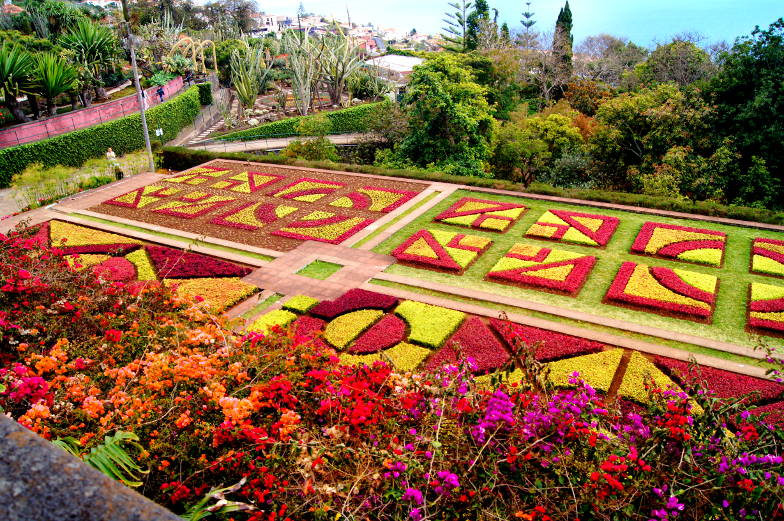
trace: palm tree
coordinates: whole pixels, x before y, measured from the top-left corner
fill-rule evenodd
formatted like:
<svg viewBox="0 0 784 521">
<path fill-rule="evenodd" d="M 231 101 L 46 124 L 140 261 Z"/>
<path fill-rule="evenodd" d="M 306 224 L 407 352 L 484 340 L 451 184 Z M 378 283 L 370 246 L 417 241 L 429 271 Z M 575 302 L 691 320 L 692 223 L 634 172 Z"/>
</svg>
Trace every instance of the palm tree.
<svg viewBox="0 0 784 521">
<path fill-rule="evenodd" d="M 3 97 L 3 103 L 18 123 L 28 121 L 19 104 L 17 97 L 29 91 L 31 86 L 30 76 L 33 64 L 30 54 L 19 45 L 6 42 L 0 48 L 0 93 Z"/>
<path fill-rule="evenodd" d="M 108 26 L 100 25 L 86 19 L 82 19 L 64 35 L 59 40 L 60 45 L 74 53 L 73 60 L 83 68 L 87 79 L 87 88 L 94 87 L 97 99 L 106 99 L 106 93 L 101 82 L 101 73 L 111 65 L 117 53 L 117 40 L 113 32 Z"/>
<path fill-rule="evenodd" d="M 42 53 L 35 56 L 34 65 L 32 73 L 33 79 L 33 86 L 32 90 L 39 94 L 46 99 L 48 116 L 52 116 L 56 114 L 54 101 L 57 96 L 72 91 L 77 87 L 78 75 L 76 70 L 62 58 L 52 53 Z"/>
</svg>

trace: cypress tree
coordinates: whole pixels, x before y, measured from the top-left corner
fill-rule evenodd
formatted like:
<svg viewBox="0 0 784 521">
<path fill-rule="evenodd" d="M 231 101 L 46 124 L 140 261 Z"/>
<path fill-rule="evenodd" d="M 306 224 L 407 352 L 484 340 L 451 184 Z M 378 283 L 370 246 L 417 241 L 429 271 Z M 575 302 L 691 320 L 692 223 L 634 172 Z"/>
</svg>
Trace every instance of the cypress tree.
<svg viewBox="0 0 784 521">
<path fill-rule="evenodd" d="M 565 71 L 570 75 L 572 71 L 573 39 L 572 31 L 573 25 L 572 13 L 569 4 L 567 0 L 564 7 L 560 11 L 556 22 L 553 46 L 553 51 L 559 55 Z"/>
</svg>

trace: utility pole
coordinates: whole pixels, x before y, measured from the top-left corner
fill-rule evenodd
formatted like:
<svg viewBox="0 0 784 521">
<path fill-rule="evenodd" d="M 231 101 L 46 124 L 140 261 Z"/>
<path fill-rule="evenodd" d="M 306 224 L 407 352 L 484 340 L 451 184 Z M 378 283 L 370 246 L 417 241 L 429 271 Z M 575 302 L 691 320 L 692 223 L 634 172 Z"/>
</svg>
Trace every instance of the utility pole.
<svg viewBox="0 0 784 521">
<path fill-rule="evenodd" d="M 153 158 L 145 111 L 144 100 L 140 86 L 138 70 L 136 60 L 134 36 L 132 35 L 129 18 L 127 0 L 122 0 L 123 23 L 125 30 L 127 44 L 130 50 L 131 62 L 134 84 L 140 109 L 141 120 L 146 150 L 148 155 L 149 167 L 151 172 L 155 172 L 155 166 Z"/>
</svg>

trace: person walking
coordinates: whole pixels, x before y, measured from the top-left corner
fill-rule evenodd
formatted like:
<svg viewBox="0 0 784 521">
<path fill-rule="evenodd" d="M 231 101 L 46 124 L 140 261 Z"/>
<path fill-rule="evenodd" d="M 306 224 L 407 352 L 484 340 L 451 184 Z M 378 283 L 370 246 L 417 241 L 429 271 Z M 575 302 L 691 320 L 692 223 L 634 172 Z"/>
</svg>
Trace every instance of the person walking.
<svg viewBox="0 0 784 521">
<path fill-rule="evenodd" d="M 156 92 L 159 97 L 161 104 L 164 100 L 164 96 L 165 92 L 163 86 L 159 86 L 159 87 Z"/>
<path fill-rule="evenodd" d="M 106 157 L 109 163 L 110 168 L 114 171 L 115 177 L 118 181 L 124 177 L 124 174 L 118 163 L 115 153 L 111 147 L 109 147 L 106 153 Z"/>
</svg>

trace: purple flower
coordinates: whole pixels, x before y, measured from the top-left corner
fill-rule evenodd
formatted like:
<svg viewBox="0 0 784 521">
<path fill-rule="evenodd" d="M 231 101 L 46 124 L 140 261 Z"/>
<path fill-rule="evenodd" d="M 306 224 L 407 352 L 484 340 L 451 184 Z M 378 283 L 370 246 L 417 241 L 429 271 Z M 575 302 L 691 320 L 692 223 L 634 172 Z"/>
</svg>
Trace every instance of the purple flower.
<svg viewBox="0 0 784 521">
<path fill-rule="evenodd" d="M 416 503 L 418 505 L 422 505 L 424 502 L 424 498 L 422 493 L 420 490 L 412 488 L 407 488 L 402 496 L 402 500 Z"/>
<path fill-rule="evenodd" d="M 409 516 L 410 517 L 412 521 L 421 521 L 424 517 L 420 509 L 419 508 L 415 508 L 410 511 Z"/>
</svg>

